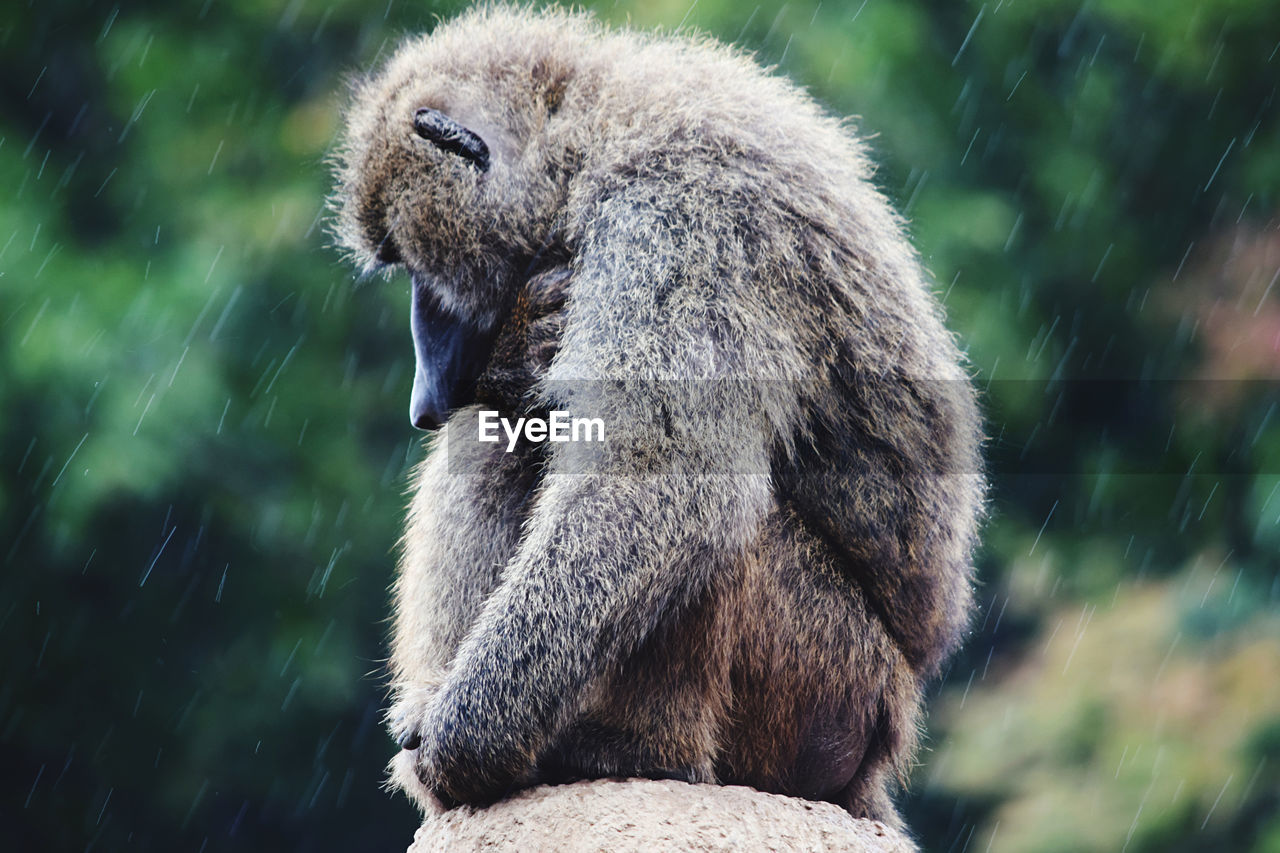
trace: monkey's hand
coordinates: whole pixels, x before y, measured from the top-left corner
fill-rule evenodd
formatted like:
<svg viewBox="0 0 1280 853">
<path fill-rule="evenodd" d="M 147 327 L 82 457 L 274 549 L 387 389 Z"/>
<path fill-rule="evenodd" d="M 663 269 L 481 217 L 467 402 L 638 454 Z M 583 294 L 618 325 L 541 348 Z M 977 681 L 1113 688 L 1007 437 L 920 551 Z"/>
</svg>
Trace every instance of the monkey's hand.
<svg viewBox="0 0 1280 853">
<path fill-rule="evenodd" d="M 430 678 L 396 686 L 395 699 L 387 715 L 388 730 L 401 748 L 391 765 L 391 785 L 405 791 L 427 815 L 436 814 L 463 803 L 482 804 L 495 801 L 510 791 L 522 786 L 532 761 L 505 761 L 499 751 L 478 758 L 471 748 L 475 735 L 474 729 L 483 728 L 483 721 L 461 713 L 455 695 L 443 695 L 445 688 L 443 673 L 433 672 Z"/>
<path fill-rule="evenodd" d="M 389 786 L 403 790 L 423 811 L 425 815 L 437 814 L 445 810 L 446 806 L 433 792 L 434 785 L 427 782 L 435 776 L 429 769 L 430 762 L 422 760 L 430 750 L 423 750 L 423 732 L 427 731 L 427 718 L 432 700 L 440 691 L 440 680 L 433 680 L 396 686 L 396 698 L 387 714 L 386 721 L 389 731 L 401 748 L 389 767 Z"/>
<path fill-rule="evenodd" d="M 536 379 L 542 379 L 558 349 L 565 319 L 564 313 L 571 276 L 568 267 L 560 266 L 548 270 L 534 277 L 526 284 L 522 296 L 526 301 L 528 314 L 524 350 L 525 366 Z"/>
<path fill-rule="evenodd" d="M 532 394 L 537 384 L 545 375 L 560 345 L 570 274 L 567 267 L 557 266 L 536 275 L 519 292 L 509 315 L 498 333 L 490 360 L 477 382 L 477 399 L 514 412 L 524 411 L 533 403 Z"/>
<path fill-rule="evenodd" d="M 485 726 L 482 720 L 469 721 L 458 716 L 456 699 L 436 693 L 425 705 L 406 708 L 407 718 L 415 721 L 405 728 L 400 743 L 402 748 L 396 767 L 412 771 L 412 783 L 407 785 L 397 780 L 421 805 L 428 798 L 435 810 L 449 809 L 464 803 L 481 805 L 493 802 L 528 783 L 532 758 L 512 761 L 510 755 L 501 750 L 478 754 L 473 749 L 477 729 Z"/>
<path fill-rule="evenodd" d="M 418 748 L 422 738 L 427 710 L 433 697 L 439 692 L 441 684 L 440 680 L 396 686 L 396 698 L 387 714 L 386 719 L 389 731 L 400 747 L 406 750 L 414 750 Z"/>
</svg>

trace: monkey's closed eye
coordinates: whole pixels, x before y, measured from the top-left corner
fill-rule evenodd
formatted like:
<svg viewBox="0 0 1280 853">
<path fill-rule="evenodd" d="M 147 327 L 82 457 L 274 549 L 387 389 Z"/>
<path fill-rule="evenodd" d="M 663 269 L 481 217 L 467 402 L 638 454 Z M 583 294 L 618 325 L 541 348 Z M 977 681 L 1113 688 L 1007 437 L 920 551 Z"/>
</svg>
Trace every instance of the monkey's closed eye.
<svg viewBox="0 0 1280 853">
<path fill-rule="evenodd" d="M 414 128 L 418 135 L 445 151 L 458 155 L 469 161 L 482 172 L 487 171 L 490 163 L 489 147 L 479 136 L 438 110 L 427 108 L 421 108 L 414 115 Z"/>
</svg>

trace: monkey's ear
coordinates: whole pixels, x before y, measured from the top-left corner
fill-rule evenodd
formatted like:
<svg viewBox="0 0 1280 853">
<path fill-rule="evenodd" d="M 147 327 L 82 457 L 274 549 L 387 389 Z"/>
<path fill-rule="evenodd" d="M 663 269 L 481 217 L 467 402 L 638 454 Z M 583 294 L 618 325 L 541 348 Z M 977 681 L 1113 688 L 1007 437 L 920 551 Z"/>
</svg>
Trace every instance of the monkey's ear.
<svg viewBox="0 0 1280 853">
<path fill-rule="evenodd" d="M 415 113 L 414 126 L 416 134 L 445 151 L 462 157 L 482 172 L 488 171 L 490 163 L 489 148 L 482 138 L 440 111 L 428 108 L 421 108 Z"/>
<path fill-rule="evenodd" d="M 492 351 L 494 332 L 446 309 L 422 280 L 413 276 L 411 325 L 416 365 L 410 408 L 411 424 L 420 429 L 434 429 L 443 424 L 452 410 L 470 401 L 476 382 Z"/>
</svg>

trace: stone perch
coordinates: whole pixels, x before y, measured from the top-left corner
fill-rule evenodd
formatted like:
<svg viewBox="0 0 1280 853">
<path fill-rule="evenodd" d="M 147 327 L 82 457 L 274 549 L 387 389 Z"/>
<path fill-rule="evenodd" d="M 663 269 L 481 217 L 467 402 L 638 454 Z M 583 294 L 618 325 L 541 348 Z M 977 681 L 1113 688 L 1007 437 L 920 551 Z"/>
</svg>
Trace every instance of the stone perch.
<svg viewBox="0 0 1280 853">
<path fill-rule="evenodd" d="M 692 785 L 683 782 L 634 779 L 623 781 L 598 780 L 534 788 L 483 809 L 462 807 L 426 818 L 407 853 L 432 853 L 436 851 L 488 851 L 517 853 L 606 851 L 610 853 L 678 851 L 724 851 L 730 853 L 757 851 L 849 851 L 853 853 L 915 853 L 917 847 L 901 833 L 875 821 L 855 818 L 836 805 L 764 793 L 740 786 Z"/>
</svg>

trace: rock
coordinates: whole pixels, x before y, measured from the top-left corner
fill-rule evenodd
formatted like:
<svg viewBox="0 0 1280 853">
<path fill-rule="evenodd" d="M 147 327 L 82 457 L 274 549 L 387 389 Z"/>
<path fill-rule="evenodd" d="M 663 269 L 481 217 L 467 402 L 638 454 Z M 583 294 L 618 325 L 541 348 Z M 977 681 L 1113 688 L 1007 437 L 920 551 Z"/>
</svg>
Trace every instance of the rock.
<svg viewBox="0 0 1280 853">
<path fill-rule="evenodd" d="M 463 807 L 428 817 L 417 833 L 408 853 L 428 853 L 432 851 L 563 851 L 567 853 L 646 851 L 855 851 L 859 853 L 914 853 L 916 846 L 901 833 L 875 821 L 856 819 L 835 805 L 763 793 L 741 786 L 692 785 L 682 782 L 632 779 L 623 781 L 599 780 L 530 789 L 484 809 Z"/>
</svg>

